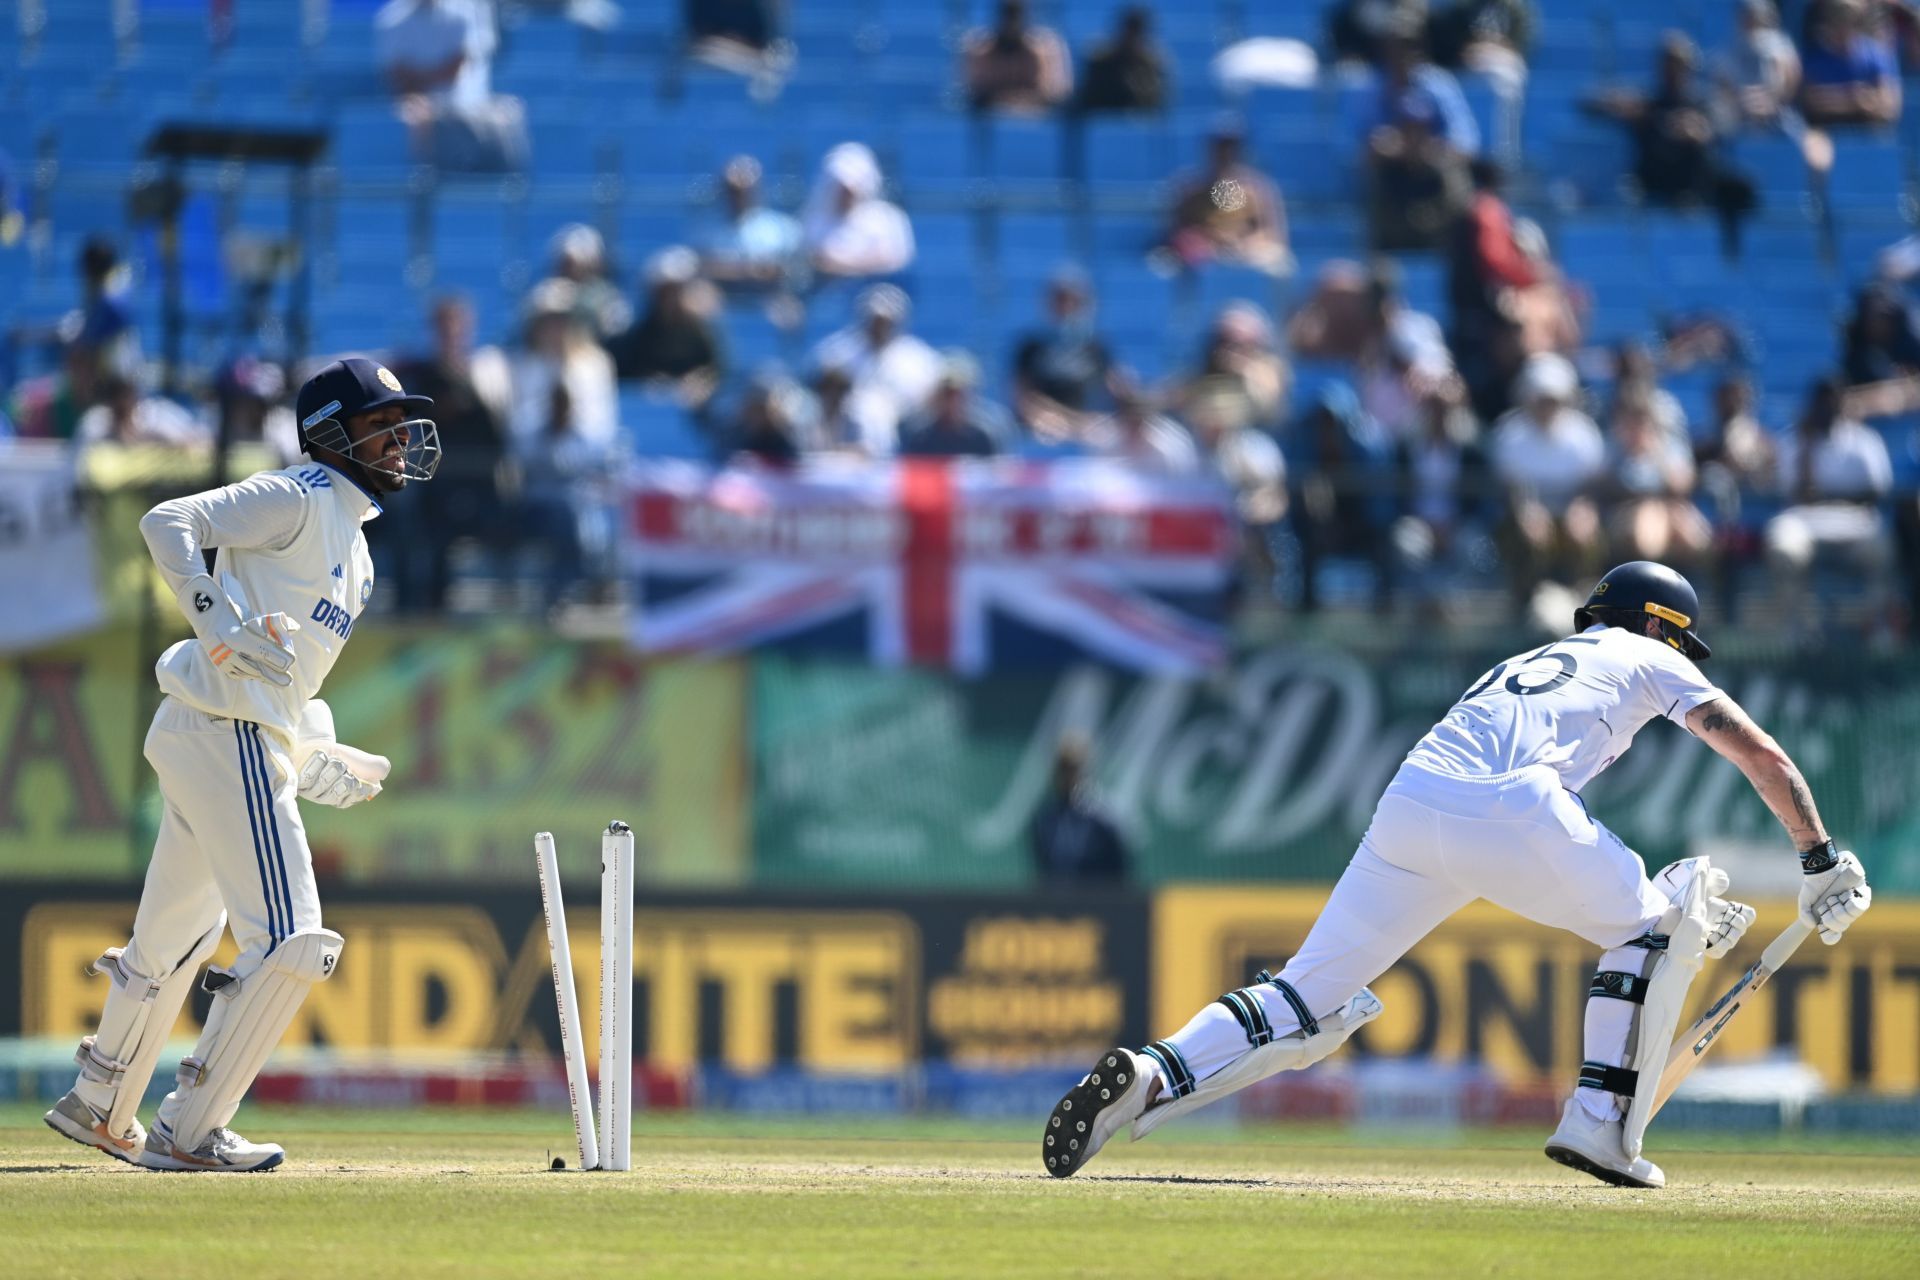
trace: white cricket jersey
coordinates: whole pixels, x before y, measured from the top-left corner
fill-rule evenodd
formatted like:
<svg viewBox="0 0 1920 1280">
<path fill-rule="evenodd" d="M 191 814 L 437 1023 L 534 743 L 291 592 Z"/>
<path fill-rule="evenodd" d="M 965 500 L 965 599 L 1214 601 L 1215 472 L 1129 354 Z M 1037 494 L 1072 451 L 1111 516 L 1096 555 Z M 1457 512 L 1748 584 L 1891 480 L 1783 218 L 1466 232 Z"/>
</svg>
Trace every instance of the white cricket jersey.
<svg viewBox="0 0 1920 1280">
<path fill-rule="evenodd" d="M 254 722 L 278 734 L 291 747 L 307 703 L 317 694 L 372 593 L 373 569 L 361 525 L 381 512 L 377 499 L 347 476 L 324 464 L 305 462 L 278 471 L 260 472 L 236 484 L 159 504 L 140 523 L 156 565 L 176 594 L 188 579 L 204 570 L 202 548 L 218 548 L 213 574 L 247 617 L 283 612 L 300 625 L 288 638 L 295 654 L 289 688 L 224 674 L 196 638 L 170 646 L 155 665 L 161 691 L 207 714 Z"/>
<path fill-rule="evenodd" d="M 1639 728 L 1658 715 L 1683 726 L 1691 709 L 1722 695 L 1692 661 L 1662 641 L 1619 628 L 1596 625 L 1579 634 L 1502 662 L 1483 675 L 1411 751 L 1406 761 L 1436 773 L 1473 779 L 1497 775 L 1543 764 L 1557 771 L 1565 788 L 1577 792 L 1627 750 Z"/>
</svg>

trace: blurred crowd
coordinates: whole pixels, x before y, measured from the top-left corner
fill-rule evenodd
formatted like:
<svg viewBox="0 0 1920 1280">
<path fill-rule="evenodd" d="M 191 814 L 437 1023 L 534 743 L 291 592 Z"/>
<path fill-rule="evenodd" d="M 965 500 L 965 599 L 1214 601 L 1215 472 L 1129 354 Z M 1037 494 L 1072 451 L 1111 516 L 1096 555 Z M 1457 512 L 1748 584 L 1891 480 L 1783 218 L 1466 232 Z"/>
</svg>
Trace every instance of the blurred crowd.
<svg viewBox="0 0 1920 1280">
<path fill-rule="evenodd" d="M 629 443 L 622 407 L 636 395 L 684 411 L 717 461 L 780 468 L 821 453 L 887 458 L 1096 455 L 1162 474 L 1214 474 L 1233 490 L 1246 528 L 1247 591 L 1310 611 L 1323 605 L 1330 565 L 1360 566 L 1376 606 L 1440 615 L 1463 574 L 1502 584 L 1514 611 L 1537 606 L 1540 583 L 1579 583 L 1618 559 L 1664 559 L 1716 586 L 1731 610 L 1744 583 L 1796 600 L 1820 567 L 1857 578 L 1864 626 L 1899 629 L 1920 593 L 1920 508 L 1894 491 L 1889 448 L 1874 424 L 1920 406 L 1920 336 L 1908 283 L 1920 278 L 1920 241 L 1891 245 L 1837 337 L 1833 372 L 1808 387 L 1792 420 L 1767 420 L 1726 328 L 1709 321 L 1596 353 L 1583 340 L 1587 298 L 1562 276 L 1542 230 L 1507 205 L 1501 166 L 1464 103 L 1455 69 L 1522 85 L 1535 7 L 1527 0 L 1346 0 L 1328 7 L 1325 59 L 1371 67 L 1378 96 L 1356 151 L 1367 178 L 1371 259 L 1334 262 L 1295 287 L 1289 315 L 1252 300 L 1219 307 L 1181 370 L 1149 382 L 1114 356 L 1089 274 L 1066 262 L 1046 282 L 1027 329 L 1007 351 L 938 350 L 916 334 L 907 278 L 918 253 L 913 226 L 870 147 L 854 139 L 828 149 L 798 209 L 764 199 L 761 161 L 744 153 L 724 165 L 711 213 L 678 244 L 649 247 L 631 289 L 593 226 L 560 227 L 504 346 L 481 344 L 466 300 L 437 298 L 417 343 L 389 358 L 406 387 L 433 397 L 447 455 L 439 478 L 391 514 L 407 550 L 392 577 L 401 609 L 444 608 L 459 546 L 536 559 L 546 605 L 610 594 L 616 577 L 613 477 Z M 1755 190 L 1712 145 L 1731 130 L 1778 130 L 1801 141 L 1812 167 L 1832 157 L 1825 130 L 1879 127 L 1900 116 L 1900 64 L 1919 49 L 1911 7 L 1860 0 L 1814 0 L 1790 37 L 1769 0 L 1742 0 L 1737 43 L 1708 56 L 1674 33 L 1644 87 L 1597 92 L 1589 105 L 1632 135 L 1635 181 L 1647 201 L 1714 209 L 1733 254 Z M 238 358 L 190 396 L 162 397 L 151 385 L 116 247 L 95 239 L 80 256 L 78 308 L 60 325 L 58 368 L 12 388 L 3 430 L 106 447 L 206 450 L 218 439 L 293 457 L 288 380 L 273 363 Z M 509 163 L 525 139 L 513 105 L 490 94 L 490 7 L 478 0 L 393 0 L 378 18 L 379 59 L 417 143 L 455 165 Z M 1120 11 L 1112 36 L 1080 60 L 1018 0 L 1002 0 L 992 24 L 964 38 L 957 75 L 975 111 L 1161 111 L 1175 94 L 1145 7 Z M 1293 272 L 1283 191 L 1247 157 L 1238 120 L 1221 119 L 1193 171 L 1172 184 L 1149 260 L 1170 273 L 1200 273 L 1220 262 L 1278 279 Z M 783 366 L 741 369 L 729 362 L 728 326 L 743 307 L 782 317 L 827 287 L 850 299 L 849 322 Z M 687 4 L 702 55 L 752 65 L 781 57 L 777 4 Z M 1429 316 L 1407 303 L 1391 253 L 1436 254 L 1446 271 L 1445 313 Z M 1691 421 L 1662 380 L 1706 363 L 1720 370 L 1708 419 Z M 1296 75 L 1284 51 L 1252 50 L 1229 64 L 1243 77 Z M 1295 390 L 1303 361 L 1315 370 L 1310 395 Z"/>
</svg>

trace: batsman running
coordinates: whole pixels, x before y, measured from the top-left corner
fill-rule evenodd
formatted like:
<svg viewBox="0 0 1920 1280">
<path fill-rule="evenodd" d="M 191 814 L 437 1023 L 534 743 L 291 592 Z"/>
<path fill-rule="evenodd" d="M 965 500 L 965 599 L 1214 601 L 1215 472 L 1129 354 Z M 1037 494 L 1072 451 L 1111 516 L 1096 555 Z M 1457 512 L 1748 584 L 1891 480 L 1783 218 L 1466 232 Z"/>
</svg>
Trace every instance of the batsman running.
<svg viewBox="0 0 1920 1280">
<path fill-rule="evenodd" d="M 1480 897 L 1536 922 L 1568 930 L 1603 949 L 1584 1016 L 1585 1062 L 1545 1154 L 1615 1186 L 1664 1187 L 1664 1171 L 1641 1155 L 1642 1141 L 1691 982 L 1705 958 L 1727 955 L 1754 919 L 1752 907 L 1725 899 L 1729 878 L 1702 858 L 1683 859 L 1649 880 L 1642 859 L 1588 812 L 1578 792 L 1627 750 L 1638 730 L 1657 715 L 1681 724 L 1740 769 L 1801 851 L 1800 919 L 1832 946 L 1872 902 L 1861 863 L 1830 840 L 1801 772 L 1783 750 L 1698 669 L 1711 653 L 1695 629 L 1699 605 L 1691 584 L 1667 566 L 1641 560 L 1610 570 L 1575 614 L 1576 634 L 1498 664 L 1482 676 L 1410 752 L 1379 802 L 1369 829 L 1306 939 L 1280 975 L 1228 993 L 1196 1014 L 1178 1033 L 1137 1050 L 1113 1048 L 1056 1105 L 1043 1132 L 1042 1159 L 1054 1177 L 1075 1174 L 1123 1127 L 1137 1140 L 1161 1124 L 1282 1070 L 1304 1067 L 1329 1055 L 1383 1007 L 1366 986 L 1444 919 Z"/>
<path fill-rule="evenodd" d="M 378 794 L 390 763 L 337 742 L 330 708 L 316 696 L 370 598 L 374 573 L 362 526 L 381 511 L 381 497 L 432 477 L 440 455 L 430 398 L 407 395 L 391 371 L 367 359 L 350 358 L 329 363 L 303 385 L 296 402 L 300 441 L 310 461 L 157 506 L 141 520 L 141 533 L 195 635 L 168 648 L 155 667 L 162 698 L 145 741 L 144 754 L 157 775 L 164 810 L 129 942 L 105 951 L 92 968 L 111 982 L 96 1033 L 81 1040 L 75 1086 L 44 1117 L 54 1131 L 127 1162 L 158 1171 L 240 1172 L 272 1169 L 285 1159 L 280 1145 L 250 1142 L 225 1127 L 313 985 L 333 974 L 343 938 L 324 927 L 297 797 L 343 809 Z M 136 1118 L 151 1076 L 201 965 L 209 960 L 228 926 L 239 952 L 231 969 L 209 966 L 202 986 L 214 996 L 204 1030 L 147 1132 Z M 209 574 L 204 552 L 218 549 Z"/>
</svg>

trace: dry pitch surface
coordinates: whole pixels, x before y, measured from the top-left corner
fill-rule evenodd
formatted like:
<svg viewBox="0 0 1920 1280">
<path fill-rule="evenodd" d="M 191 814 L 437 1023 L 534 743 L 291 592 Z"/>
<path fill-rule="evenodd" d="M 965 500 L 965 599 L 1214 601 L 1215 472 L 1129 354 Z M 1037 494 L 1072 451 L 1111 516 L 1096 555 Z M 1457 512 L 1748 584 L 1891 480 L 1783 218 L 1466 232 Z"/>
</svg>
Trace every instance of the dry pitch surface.
<svg viewBox="0 0 1920 1280">
<path fill-rule="evenodd" d="M 571 1143 L 564 1117 L 532 1112 L 446 1111 L 415 1113 L 248 1109 L 241 1131 L 288 1146 L 288 1165 L 266 1175 L 150 1175 L 95 1156 L 42 1128 L 35 1108 L 0 1106 L 0 1272 L 10 1276 L 119 1275 L 137 1258 L 141 1275 L 483 1276 L 636 1274 L 665 1277 L 1117 1276 L 1555 1276 L 1913 1276 L 1920 1273 L 1920 1144 L 1880 1140 L 1666 1138 L 1657 1151 L 1675 1185 L 1657 1194 L 1613 1190 L 1545 1161 L 1531 1131 L 1387 1135 L 1290 1128 L 1239 1131 L 1202 1125 L 1107 1149 L 1086 1173 L 1061 1183 L 1040 1172 L 1035 1124 L 669 1116 L 640 1119 L 630 1175 L 543 1172 L 544 1157 Z"/>
</svg>

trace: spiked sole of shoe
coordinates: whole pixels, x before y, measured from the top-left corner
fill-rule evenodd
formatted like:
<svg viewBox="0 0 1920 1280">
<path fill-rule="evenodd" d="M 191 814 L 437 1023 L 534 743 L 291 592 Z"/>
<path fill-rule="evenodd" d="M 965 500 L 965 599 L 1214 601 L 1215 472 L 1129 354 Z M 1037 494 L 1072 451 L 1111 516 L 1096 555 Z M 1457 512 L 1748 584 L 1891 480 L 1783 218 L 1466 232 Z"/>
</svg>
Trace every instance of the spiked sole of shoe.
<svg viewBox="0 0 1920 1280">
<path fill-rule="evenodd" d="M 1589 1175 L 1613 1186 L 1641 1189 L 1655 1189 L 1654 1184 L 1635 1178 L 1628 1174 L 1602 1166 L 1580 1152 L 1564 1146 L 1547 1146 L 1545 1154 L 1556 1162 Z"/>
<path fill-rule="evenodd" d="M 1044 1134 L 1041 1155 L 1048 1172 L 1057 1179 L 1071 1176 L 1099 1149 L 1094 1137 L 1098 1116 L 1126 1093 L 1135 1081 L 1133 1061 L 1123 1049 L 1117 1048 L 1104 1052 L 1086 1078 L 1067 1092 L 1050 1114 Z"/>
</svg>

